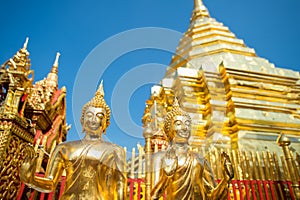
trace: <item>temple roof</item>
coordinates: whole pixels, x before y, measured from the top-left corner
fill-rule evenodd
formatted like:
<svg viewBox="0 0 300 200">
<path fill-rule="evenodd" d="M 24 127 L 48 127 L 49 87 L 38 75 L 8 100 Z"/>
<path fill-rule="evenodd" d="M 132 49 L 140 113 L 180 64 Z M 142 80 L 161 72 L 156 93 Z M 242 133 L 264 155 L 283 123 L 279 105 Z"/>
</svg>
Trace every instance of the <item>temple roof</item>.
<svg viewBox="0 0 300 200">
<path fill-rule="evenodd" d="M 31 65 L 29 57 L 29 52 L 27 51 L 27 47 L 29 38 L 27 37 L 22 48 L 17 52 L 16 53 L 13 57 L 8 60 L 3 64 L 2 64 L 1 68 L 4 69 L 8 66 L 9 70 L 12 71 L 19 71 L 21 74 L 22 72 L 24 73 L 29 71 Z"/>
<path fill-rule="evenodd" d="M 32 107 L 36 109 L 41 110 L 45 109 L 46 104 L 51 102 L 51 100 L 56 91 L 58 91 L 58 62 L 60 54 L 59 52 L 58 52 L 51 70 L 48 74 L 47 77 L 42 80 L 36 82 L 33 86 L 32 90 L 32 94 L 29 98 L 28 102 Z"/>
</svg>

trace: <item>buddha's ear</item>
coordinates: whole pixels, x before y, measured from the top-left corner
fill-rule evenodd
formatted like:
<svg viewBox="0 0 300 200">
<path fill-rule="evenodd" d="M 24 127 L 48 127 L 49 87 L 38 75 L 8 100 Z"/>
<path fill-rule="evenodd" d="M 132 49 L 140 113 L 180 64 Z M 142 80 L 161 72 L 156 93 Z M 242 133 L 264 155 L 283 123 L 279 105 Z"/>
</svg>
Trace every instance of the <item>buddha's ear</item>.
<svg viewBox="0 0 300 200">
<path fill-rule="evenodd" d="M 103 121 L 101 122 L 103 122 L 102 127 L 102 132 L 105 136 L 106 135 L 107 123 L 107 115 L 105 112 L 105 116 Z"/>
</svg>

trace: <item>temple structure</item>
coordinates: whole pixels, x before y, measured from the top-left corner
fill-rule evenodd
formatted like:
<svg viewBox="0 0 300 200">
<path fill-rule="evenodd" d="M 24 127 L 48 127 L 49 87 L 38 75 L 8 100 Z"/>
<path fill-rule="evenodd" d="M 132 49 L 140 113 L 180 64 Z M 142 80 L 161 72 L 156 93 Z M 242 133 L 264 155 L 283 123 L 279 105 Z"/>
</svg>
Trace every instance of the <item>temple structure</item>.
<svg viewBox="0 0 300 200">
<path fill-rule="evenodd" d="M 263 150 L 281 151 L 275 142 L 280 133 L 286 134 L 292 142 L 294 150 L 300 151 L 300 77 L 299 72 L 276 67 L 266 59 L 257 56 L 254 49 L 247 47 L 243 41 L 237 38 L 226 26 L 212 18 L 201 0 L 195 0 L 189 27 L 181 39 L 164 77 L 158 85 L 152 88 L 151 97 L 146 102 L 146 106 L 143 123 L 146 127 L 147 116 L 149 118 L 154 101 L 166 110 L 170 109 L 174 96 L 178 98 L 182 108 L 192 116 L 193 122 L 193 135 L 190 142 L 193 147 L 206 149 L 212 146 L 219 148 Z M 152 140 L 157 140 L 155 135 Z"/>
<path fill-rule="evenodd" d="M 150 97 L 146 102 L 145 112 L 142 120 L 145 128 L 143 133 L 146 141 L 145 148 L 138 144 L 138 156 L 135 149 L 132 149 L 131 159 L 127 164 L 128 199 L 151 199 L 150 193 L 153 186 L 152 179 L 154 173 L 151 168 L 153 153 L 165 149 L 168 144 L 167 138 L 163 130 L 163 119 L 167 111 L 171 109 L 175 95 L 179 101 L 180 107 L 192 117 L 192 135 L 190 142 L 193 151 L 203 153 L 205 158 L 211 163 L 213 173 L 216 180 L 221 180 L 223 175 L 221 171 L 220 150 L 226 150 L 231 159 L 234 171 L 234 179 L 229 183 L 230 191 L 227 199 L 300 199 L 300 127 L 300 77 L 299 72 L 276 67 L 267 60 L 256 55 L 255 50 L 246 46 L 243 40 L 237 38 L 226 26 L 212 18 L 201 0 L 194 0 L 194 7 L 189 27 L 183 36 L 173 57 L 164 77 L 159 84 L 152 87 Z M 23 47 L 10 59 L 1 66 L 0 77 L 0 199 L 50 199 L 61 197 L 65 182 L 64 175 L 56 191 L 50 194 L 38 193 L 25 187 L 19 180 L 19 168 L 24 159 L 27 143 L 31 144 L 34 148 L 39 157 L 36 170 L 37 174 L 43 176 L 47 163 L 47 159 L 56 145 L 66 139 L 66 135 L 69 128 L 66 123 L 65 102 L 66 88 L 58 88 L 57 74 L 58 68 L 58 54 L 51 71 L 44 80 L 33 83 L 33 72 L 30 68 L 30 62 L 26 41 Z"/>
<path fill-rule="evenodd" d="M 69 128 L 66 123 L 66 103 L 65 99 L 66 93 L 66 87 L 58 89 L 58 78 L 57 73 L 59 53 L 57 56 L 51 71 L 44 80 L 33 83 L 34 79 L 34 72 L 30 69 L 31 65 L 27 48 L 28 40 L 27 38 L 24 46 L 11 58 L 1 65 L 0 74 L 0 130 L 0 199 L 16 199 L 21 186 L 19 175 L 19 169 L 25 157 L 29 152 L 26 152 L 26 146 L 30 145 L 35 147 L 35 151 L 39 153 L 39 157 L 36 172 L 44 171 L 46 166 L 49 155 L 56 145 L 66 139 L 66 135 Z"/>
</svg>

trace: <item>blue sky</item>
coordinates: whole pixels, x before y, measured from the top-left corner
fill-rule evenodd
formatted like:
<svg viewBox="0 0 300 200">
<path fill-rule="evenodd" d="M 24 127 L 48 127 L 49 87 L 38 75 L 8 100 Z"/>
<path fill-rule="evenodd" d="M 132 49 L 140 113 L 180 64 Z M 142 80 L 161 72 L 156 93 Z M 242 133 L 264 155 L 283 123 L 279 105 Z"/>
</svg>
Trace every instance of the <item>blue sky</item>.
<svg viewBox="0 0 300 200">
<path fill-rule="evenodd" d="M 0 45 L 0 62 L 3 63 L 22 47 L 26 37 L 30 37 L 28 47 L 32 64 L 31 68 L 35 71 L 35 81 L 43 79 L 51 69 L 57 51 L 61 52 L 59 71 L 59 86 L 67 86 L 67 122 L 73 126 L 68 135 L 68 140 L 74 140 L 80 137 L 79 113 L 83 103 L 92 97 L 98 82 L 103 78 L 107 104 L 116 108 L 125 108 L 128 112 L 134 123 L 140 126 L 146 99 L 149 97 L 153 80 L 160 80 L 166 67 L 170 62 L 172 54 L 178 43 L 178 34 L 185 32 L 188 26 L 193 6 L 193 0 L 163 0 L 153 0 L 101 1 L 97 0 L 75 1 L 68 0 L 62 1 L 55 0 L 49 1 L 15 1 L 1 0 L 0 23 L 1 30 Z M 251 1 L 225 0 L 205 0 L 204 2 L 211 15 L 226 26 L 250 47 L 254 48 L 259 56 L 266 58 L 278 67 L 287 68 L 299 71 L 300 19 L 299 13 L 300 0 L 291 0 L 281 1 L 277 0 Z M 92 78 L 100 71 L 102 61 L 123 48 L 135 44 L 137 39 L 145 43 L 143 33 L 149 33 L 148 37 L 158 37 L 151 30 L 161 30 L 163 35 L 161 41 L 164 45 L 168 42 L 166 49 L 146 47 L 129 51 L 116 57 L 105 65 L 100 77 Z M 107 139 L 122 146 L 133 147 L 138 142 L 143 143 L 142 133 L 133 128 L 133 133 L 123 133 L 123 127 L 113 121 L 107 132 Z M 77 82 L 81 87 L 80 91 L 73 91 L 80 69 L 87 68 L 85 64 L 96 51 L 93 59 L 97 58 L 94 68 L 81 76 L 83 81 Z M 135 75 L 131 69 L 141 70 Z M 123 35 L 126 39 L 129 33 L 129 40 L 121 40 Z M 142 27 L 154 27 L 146 30 Z M 131 92 L 124 95 L 120 92 Z M 125 114 L 121 116 L 127 119 L 127 115 Z M 138 88 L 134 92 L 131 88 Z M 115 108 L 115 113 L 120 112 Z M 144 75 L 139 76 L 142 71 Z M 172 36 L 168 37 L 169 32 Z"/>
</svg>

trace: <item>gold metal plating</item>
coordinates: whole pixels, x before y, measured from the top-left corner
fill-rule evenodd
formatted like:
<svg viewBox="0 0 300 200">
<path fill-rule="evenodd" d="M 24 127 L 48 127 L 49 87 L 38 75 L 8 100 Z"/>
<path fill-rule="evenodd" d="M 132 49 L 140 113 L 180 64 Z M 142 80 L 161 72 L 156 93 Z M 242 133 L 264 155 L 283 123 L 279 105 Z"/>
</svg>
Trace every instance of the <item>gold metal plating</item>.
<svg viewBox="0 0 300 200">
<path fill-rule="evenodd" d="M 219 184 L 216 184 L 212 170 L 208 161 L 203 157 L 201 155 L 190 150 L 188 143 L 188 141 L 191 135 L 191 119 L 189 115 L 181 110 L 176 99 L 175 98 L 173 109 L 167 113 L 167 117 L 165 119 L 165 130 L 170 140 L 169 148 L 165 151 L 161 151 L 153 155 L 153 160 L 154 186 L 151 192 L 152 199 L 158 199 L 166 192 L 167 199 L 189 200 L 192 199 L 227 199 L 228 183 L 233 177 L 233 168 L 230 160 L 226 153 L 221 154 L 221 168 L 223 177 Z"/>
<path fill-rule="evenodd" d="M 95 97 L 83 107 L 83 111 L 81 123 L 86 134 L 83 140 L 64 142 L 56 146 L 56 147 L 50 158 L 45 175 L 45 177 L 38 177 L 34 175 L 36 170 L 36 162 L 37 156 L 27 159 L 22 166 L 20 172 L 21 181 L 41 192 L 50 192 L 55 189 L 61 177 L 64 170 L 66 171 L 66 181 L 62 197 L 62 199 L 101 199 L 105 200 L 110 199 L 126 199 L 126 192 L 127 180 L 124 170 L 125 166 L 124 161 L 125 153 L 123 148 L 111 143 L 107 142 L 102 139 L 102 134 L 106 129 L 109 124 L 108 118 L 109 109 L 104 100 L 104 95 L 102 83 L 96 93 Z"/>
</svg>

